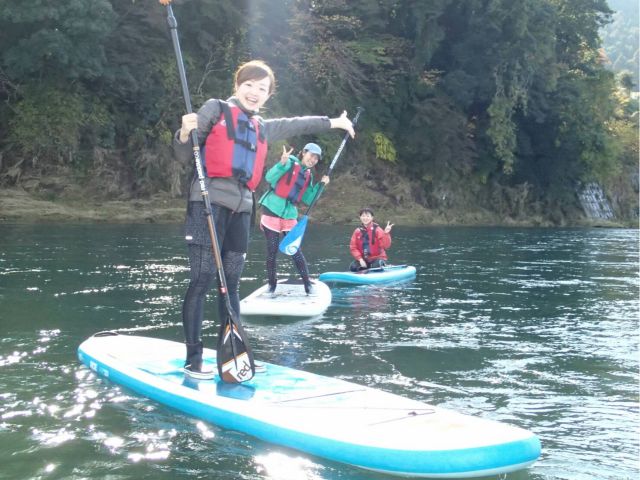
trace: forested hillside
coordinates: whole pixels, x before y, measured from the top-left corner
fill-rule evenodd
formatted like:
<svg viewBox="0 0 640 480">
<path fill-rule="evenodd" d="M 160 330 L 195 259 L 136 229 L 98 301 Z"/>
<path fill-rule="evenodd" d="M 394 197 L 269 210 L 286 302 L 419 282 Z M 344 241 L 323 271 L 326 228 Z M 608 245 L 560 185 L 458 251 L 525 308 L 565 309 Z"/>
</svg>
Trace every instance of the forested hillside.
<svg viewBox="0 0 640 480">
<path fill-rule="evenodd" d="M 638 108 L 630 99 L 629 87 L 604 66 L 599 33 L 612 14 L 605 0 L 278 0 L 175 0 L 174 5 L 194 106 L 212 96 L 225 98 L 231 94 L 233 72 L 240 62 L 253 58 L 265 59 L 275 70 L 279 86 L 263 116 L 322 114 L 333 116 L 361 105 L 367 110 L 357 136 L 335 175 L 350 179 L 353 189 L 370 189 L 400 208 L 414 201 L 426 209 L 463 212 L 481 208 L 504 220 L 542 219 L 553 224 L 570 224 L 582 214 L 575 194 L 582 184 L 595 181 L 603 185 L 618 218 L 638 221 Z M 170 143 L 184 109 L 164 7 L 155 0 L 67 0 L 61 3 L 41 0 L 0 1 L 0 187 L 19 185 L 48 199 L 69 196 L 88 189 L 100 198 L 125 199 L 143 198 L 160 192 L 180 198 L 193 168 L 173 162 Z M 341 137 L 332 132 L 316 140 L 333 153 Z M 291 139 L 297 147 L 310 139 Z M 274 162 L 280 145 L 271 147 Z"/>
<path fill-rule="evenodd" d="M 626 72 L 633 82 L 633 90 L 638 91 L 640 60 L 640 5 L 637 0 L 609 0 L 610 7 L 613 11 L 612 21 L 604 27 L 602 32 L 603 46 L 610 63 L 610 68 L 616 72 Z"/>
</svg>

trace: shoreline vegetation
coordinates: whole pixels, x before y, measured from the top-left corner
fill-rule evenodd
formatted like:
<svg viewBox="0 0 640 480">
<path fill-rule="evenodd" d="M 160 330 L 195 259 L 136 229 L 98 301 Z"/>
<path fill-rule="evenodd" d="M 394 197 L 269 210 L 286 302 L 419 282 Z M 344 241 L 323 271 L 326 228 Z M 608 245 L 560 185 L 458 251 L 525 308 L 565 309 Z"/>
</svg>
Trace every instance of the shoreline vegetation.
<svg viewBox="0 0 640 480">
<path fill-rule="evenodd" d="M 224 2 L 182 2 L 177 12 L 193 105 L 200 108 L 210 96 L 227 98 L 237 66 L 251 59 L 263 59 L 277 75 L 277 92 L 261 112 L 267 118 L 318 115 L 335 116 L 360 104 L 366 111 L 328 189 L 311 216 L 312 223 L 353 225 L 362 206 L 371 207 L 380 224 L 431 226 L 638 227 L 638 143 L 639 123 L 637 77 L 619 68 L 635 51 L 603 44 L 601 33 L 618 11 L 625 18 L 637 18 L 618 0 L 612 8 L 605 2 L 526 2 L 527 8 L 514 8 L 514 2 L 496 2 L 486 9 L 480 1 L 419 2 L 366 0 L 359 2 L 242 2 L 220 9 Z M 164 8 L 139 1 L 46 2 L 29 0 L 8 3 L 0 22 L 4 32 L 0 58 L 0 222 L 182 222 L 193 164 L 176 161 L 171 143 L 185 108 Z M 327 152 L 336 151 L 342 135 L 329 132 L 273 142 L 266 167 L 278 161 L 280 149 L 316 142 Z M 606 199 L 617 221 L 590 221 L 582 207 L 588 197 L 598 206 Z M 627 21 L 609 37 L 613 44 L 626 46 L 638 34 Z M 597 185 L 597 190 L 585 197 L 586 185 Z M 328 166 L 320 162 L 318 174 Z M 587 215 L 604 215 L 597 209 Z"/>
<path fill-rule="evenodd" d="M 67 223 L 183 223 L 187 201 L 181 198 L 174 198 L 166 194 L 158 194 L 149 198 L 105 200 L 91 197 L 89 192 L 77 192 L 70 196 L 37 195 L 19 187 L 0 188 L 0 224 Z M 579 227 L 638 228 L 631 225 L 613 221 L 595 221 L 584 218 L 562 225 L 555 225 L 547 219 L 539 218 L 514 219 L 500 216 L 481 208 L 458 210 L 432 210 L 412 201 L 406 201 L 401 205 L 394 205 L 382 194 L 366 189 L 355 199 L 352 191 L 334 186 L 333 195 L 326 195 L 318 203 L 311 218 L 312 223 L 346 225 L 356 222 L 357 212 L 363 205 L 373 207 L 378 223 L 390 221 L 397 225 L 410 226 L 492 226 L 515 227 Z"/>
</svg>

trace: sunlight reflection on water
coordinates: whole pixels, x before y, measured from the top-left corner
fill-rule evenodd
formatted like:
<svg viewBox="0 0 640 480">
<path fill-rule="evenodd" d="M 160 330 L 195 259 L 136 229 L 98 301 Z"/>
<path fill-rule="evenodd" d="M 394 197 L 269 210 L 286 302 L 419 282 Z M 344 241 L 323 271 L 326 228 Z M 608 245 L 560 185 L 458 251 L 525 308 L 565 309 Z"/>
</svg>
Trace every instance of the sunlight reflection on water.
<svg viewBox="0 0 640 480">
<path fill-rule="evenodd" d="M 399 230 L 394 241 L 394 261 L 418 265 L 417 280 L 400 286 L 335 289 L 332 307 L 320 318 L 275 323 L 267 319 L 246 323 L 258 358 L 361 383 L 434 404 L 515 424 L 534 431 L 543 439 L 543 458 L 531 468 L 505 478 L 538 480 L 635 479 L 638 472 L 638 266 L 637 235 L 625 231 L 442 229 Z M 377 475 L 290 451 L 188 417 L 104 381 L 77 363 L 75 349 L 84 338 L 98 331 L 112 329 L 181 341 L 181 303 L 188 275 L 181 237 L 165 226 L 69 227 L 26 227 L 0 235 L 0 326 L 3 332 L 0 348 L 0 458 L 6 478 L 172 478 L 369 480 Z M 315 273 L 348 264 L 348 258 L 320 242 L 311 227 L 305 253 Z M 253 240 L 241 286 L 243 297 L 264 281 L 264 247 L 259 237 Z M 213 345 L 217 328 L 212 301 L 207 306 L 206 343 Z M 330 244 L 342 244 L 347 230 L 335 228 Z M 295 271 L 283 258 L 279 270 L 282 275 Z M 30 237 L 52 247 L 31 246 Z"/>
<path fill-rule="evenodd" d="M 273 452 L 268 454 L 255 456 L 254 460 L 258 467 L 258 472 L 265 474 L 265 479 L 282 480 L 323 480 L 322 467 L 305 457 L 290 455 L 278 452 Z"/>
</svg>

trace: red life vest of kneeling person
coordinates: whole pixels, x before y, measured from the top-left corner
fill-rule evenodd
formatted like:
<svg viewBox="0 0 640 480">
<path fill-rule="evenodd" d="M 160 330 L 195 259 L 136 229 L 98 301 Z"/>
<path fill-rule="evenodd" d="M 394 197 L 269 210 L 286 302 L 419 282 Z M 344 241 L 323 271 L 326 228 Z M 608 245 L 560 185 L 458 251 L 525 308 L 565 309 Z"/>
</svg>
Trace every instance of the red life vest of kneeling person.
<svg viewBox="0 0 640 480">
<path fill-rule="evenodd" d="M 302 164 L 294 161 L 292 167 L 285 174 L 280 177 L 273 188 L 275 192 L 279 197 L 287 199 L 296 206 L 301 201 L 304 194 L 311 181 L 311 172 L 308 168 L 303 170 Z"/>
<path fill-rule="evenodd" d="M 222 113 L 219 120 L 212 128 L 206 140 L 203 154 L 207 176 L 212 177 L 236 177 L 240 183 L 245 184 L 251 191 L 255 191 L 262 177 L 268 146 L 262 130 L 263 125 L 257 117 L 249 117 L 241 108 L 223 101 L 219 101 Z"/>
<path fill-rule="evenodd" d="M 382 254 L 379 242 L 376 242 L 376 231 L 379 226 L 376 222 L 372 222 L 371 239 L 369 235 L 368 229 L 362 226 L 359 227 L 359 235 L 357 235 L 356 240 L 358 249 L 362 252 L 366 260 L 373 257 L 374 259 Z"/>
</svg>

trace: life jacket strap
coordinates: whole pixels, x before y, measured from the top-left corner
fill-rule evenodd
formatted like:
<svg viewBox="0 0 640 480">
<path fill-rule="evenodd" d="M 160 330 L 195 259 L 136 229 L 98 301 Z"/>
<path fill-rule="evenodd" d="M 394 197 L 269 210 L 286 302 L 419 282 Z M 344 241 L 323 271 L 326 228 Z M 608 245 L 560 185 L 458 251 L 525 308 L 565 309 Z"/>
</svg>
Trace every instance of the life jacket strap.
<svg viewBox="0 0 640 480">
<path fill-rule="evenodd" d="M 233 117 L 229 105 L 226 101 L 218 100 L 223 115 L 225 120 L 226 128 L 227 132 L 227 136 L 229 140 L 235 140 L 235 127 L 233 121 Z"/>
<path fill-rule="evenodd" d="M 257 150 L 257 145 L 253 143 L 251 143 L 245 140 L 238 139 L 234 139 L 235 143 L 242 146 L 246 149 L 252 152 L 256 152 Z"/>
<path fill-rule="evenodd" d="M 227 134 L 228 139 L 240 144 L 247 148 L 251 147 L 251 151 L 256 151 L 257 146 L 237 139 L 235 132 L 235 126 L 233 122 L 233 117 L 231 112 L 229 103 L 222 100 L 218 100 L 222 113 L 225 119 Z M 257 116 L 250 115 L 245 112 L 249 120 L 247 121 L 239 120 L 239 126 L 255 130 L 255 126 L 251 119 L 255 120 L 257 124 L 258 134 L 258 138 L 260 142 L 265 142 L 264 127 L 264 123 L 262 118 L 256 115 Z"/>
<path fill-rule="evenodd" d="M 376 231 L 378 225 L 374 222 L 372 229 L 372 237 L 370 240 L 367 228 L 360 226 L 359 228 L 361 232 L 362 236 L 363 253 L 365 258 L 369 257 L 371 253 L 370 246 L 375 245 Z"/>
</svg>

